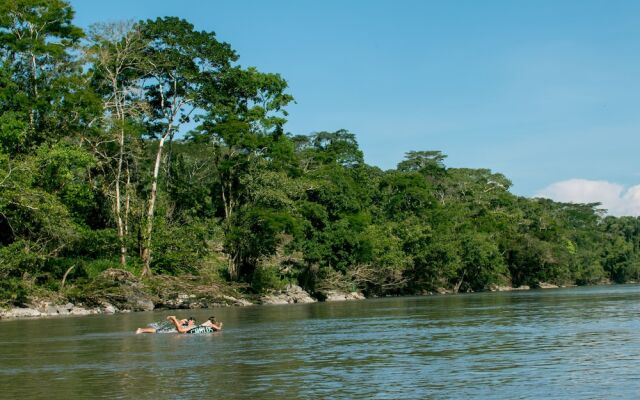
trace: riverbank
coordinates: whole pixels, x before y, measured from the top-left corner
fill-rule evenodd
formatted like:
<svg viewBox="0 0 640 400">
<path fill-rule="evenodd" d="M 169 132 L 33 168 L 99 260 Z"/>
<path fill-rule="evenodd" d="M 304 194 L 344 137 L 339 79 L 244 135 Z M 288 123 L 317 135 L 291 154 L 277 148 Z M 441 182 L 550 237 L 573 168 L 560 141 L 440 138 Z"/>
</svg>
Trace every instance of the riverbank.
<svg viewBox="0 0 640 400">
<path fill-rule="evenodd" d="M 127 271 L 116 269 L 108 269 L 82 288 L 71 287 L 63 293 L 49 293 L 33 296 L 21 306 L 0 308 L 0 319 L 33 318 L 125 313 L 141 311 L 187 309 L 196 309 L 238 306 L 300 304 L 306 303 L 359 300 L 366 299 L 361 292 L 345 292 L 337 290 L 328 290 L 312 295 L 298 285 L 288 285 L 280 290 L 273 290 L 261 295 L 251 295 L 241 292 L 242 287 L 224 282 L 213 282 L 197 276 L 155 276 L 144 280 Z M 492 285 L 486 290 L 494 292 L 517 291 L 536 289 L 554 289 L 567 287 L 575 285 L 556 285 L 551 283 L 541 282 L 534 286 L 525 285 L 516 287 Z M 451 289 L 440 288 L 432 292 L 425 292 L 421 295 L 443 295 L 456 294 Z M 608 281 L 602 281 L 599 285 L 612 284 Z"/>
<path fill-rule="evenodd" d="M 47 292 L 32 296 L 22 305 L 0 309 L 0 319 L 56 317 L 61 316 L 78 316 L 135 312 L 140 311 L 213 308 L 217 307 L 311 303 L 320 301 L 364 300 L 365 296 L 358 292 L 344 292 L 333 290 L 322 292 L 313 297 L 298 285 L 288 285 L 281 290 L 271 291 L 260 296 L 243 293 L 241 287 L 226 283 L 214 282 L 195 276 L 156 276 L 143 280 L 127 271 L 116 269 L 110 269 L 105 271 L 89 283 L 82 287 L 70 287 L 63 293 Z"/>
</svg>

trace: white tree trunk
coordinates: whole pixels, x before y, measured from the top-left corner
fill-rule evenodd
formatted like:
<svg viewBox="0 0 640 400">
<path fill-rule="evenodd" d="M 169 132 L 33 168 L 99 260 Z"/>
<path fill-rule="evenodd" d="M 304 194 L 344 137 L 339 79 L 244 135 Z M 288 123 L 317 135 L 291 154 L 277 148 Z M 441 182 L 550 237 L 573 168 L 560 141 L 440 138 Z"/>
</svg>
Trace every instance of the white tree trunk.
<svg viewBox="0 0 640 400">
<path fill-rule="evenodd" d="M 142 253 L 143 265 L 142 276 L 147 276 L 151 274 L 150 264 L 151 258 L 151 242 L 153 227 L 153 221 L 157 196 L 157 191 L 158 179 L 164 144 L 172 129 L 171 123 L 161 138 L 158 144 L 152 179 L 151 191 L 149 197 L 145 228 Z"/>
</svg>

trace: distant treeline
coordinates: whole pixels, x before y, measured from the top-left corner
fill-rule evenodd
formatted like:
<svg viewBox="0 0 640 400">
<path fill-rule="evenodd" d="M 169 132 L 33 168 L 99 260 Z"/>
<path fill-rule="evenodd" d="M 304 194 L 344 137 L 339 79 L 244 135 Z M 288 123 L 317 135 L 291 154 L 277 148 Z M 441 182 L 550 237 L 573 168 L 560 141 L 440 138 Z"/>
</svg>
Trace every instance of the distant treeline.
<svg viewBox="0 0 640 400">
<path fill-rule="evenodd" d="M 371 295 L 423 293 L 441 288 L 457 291 L 482 290 L 494 285 L 534 285 L 540 282 L 589 284 L 609 280 L 620 282 L 638 279 L 640 272 L 640 219 L 604 217 L 597 204 L 568 204 L 518 197 L 509 192 L 510 180 L 487 169 L 446 168 L 440 151 L 410 151 L 394 170 L 385 171 L 366 164 L 353 134 L 345 130 L 298 135 L 285 133 L 286 107 L 293 99 L 282 76 L 239 66 L 237 52 L 210 32 L 197 31 L 189 22 L 172 17 L 128 23 L 99 24 L 86 31 L 73 25 L 73 9 L 63 0 L 1 0 L 0 11 L 0 300 L 17 303 L 38 290 L 59 291 L 64 276 L 67 285 L 80 285 L 108 268 L 122 268 L 143 276 L 158 274 L 207 276 L 220 281 L 242 282 L 249 291 L 258 292 L 296 282 L 312 292 L 330 289 L 361 290 Z"/>
</svg>

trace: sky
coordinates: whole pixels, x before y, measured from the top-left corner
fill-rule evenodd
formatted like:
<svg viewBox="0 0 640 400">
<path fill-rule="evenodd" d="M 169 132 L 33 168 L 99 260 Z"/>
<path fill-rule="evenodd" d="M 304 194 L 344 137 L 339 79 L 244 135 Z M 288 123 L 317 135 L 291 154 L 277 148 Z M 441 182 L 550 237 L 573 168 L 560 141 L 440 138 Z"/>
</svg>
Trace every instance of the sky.
<svg viewBox="0 0 640 400">
<path fill-rule="evenodd" d="M 215 31 L 219 40 L 227 42 L 239 53 L 241 66 L 256 66 L 260 71 L 281 73 L 297 102 L 288 107 L 289 115 L 286 131 L 297 134 L 346 129 L 355 134 L 368 164 L 393 169 L 409 150 L 439 150 L 449 156 L 444 162 L 448 167 L 487 168 L 505 175 L 513 182 L 511 192 L 518 195 L 547 197 L 559 201 L 602 202 L 612 215 L 640 215 L 640 164 L 637 155 L 640 145 L 640 1 L 544 0 L 531 1 L 321 0 L 216 0 L 204 1 L 130 0 L 72 0 L 78 26 L 87 27 L 93 23 L 177 16 L 192 22 L 198 30 Z"/>
</svg>

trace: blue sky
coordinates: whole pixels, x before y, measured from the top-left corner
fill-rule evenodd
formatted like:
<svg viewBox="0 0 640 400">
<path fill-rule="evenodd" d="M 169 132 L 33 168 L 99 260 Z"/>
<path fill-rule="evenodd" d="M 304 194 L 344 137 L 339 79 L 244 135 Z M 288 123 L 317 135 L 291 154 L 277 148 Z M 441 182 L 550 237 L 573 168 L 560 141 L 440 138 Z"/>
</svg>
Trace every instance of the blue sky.
<svg viewBox="0 0 640 400">
<path fill-rule="evenodd" d="M 619 185 L 621 198 L 640 183 L 640 166 L 637 155 L 640 145 L 640 1 L 430 1 L 323 0 L 223 1 L 112 0 L 108 2 L 73 0 L 77 24 L 87 27 L 90 23 L 173 15 L 187 19 L 201 30 L 212 30 L 239 53 L 241 66 L 255 66 L 265 72 L 279 72 L 288 82 L 297 103 L 291 106 L 287 131 L 297 134 L 344 128 L 356 134 L 367 162 L 385 169 L 393 168 L 409 150 L 440 150 L 449 156 L 445 163 L 451 167 L 489 168 L 506 175 L 514 184 L 512 192 L 522 196 L 545 195 L 545 188 L 564 182 L 602 182 Z"/>
</svg>

